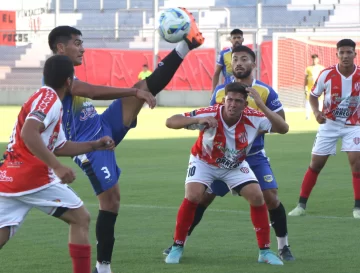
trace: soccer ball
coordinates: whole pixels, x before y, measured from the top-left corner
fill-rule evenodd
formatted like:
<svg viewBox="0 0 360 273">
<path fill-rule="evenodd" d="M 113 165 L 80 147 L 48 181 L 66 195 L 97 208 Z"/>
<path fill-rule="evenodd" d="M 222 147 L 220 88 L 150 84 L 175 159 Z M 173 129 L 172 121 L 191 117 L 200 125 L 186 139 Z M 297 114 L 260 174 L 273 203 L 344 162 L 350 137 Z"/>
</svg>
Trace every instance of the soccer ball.
<svg viewBox="0 0 360 273">
<path fill-rule="evenodd" d="M 190 19 L 187 13 L 179 8 L 171 8 L 164 11 L 160 14 L 158 31 L 161 37 L 166 41 L 170 43 L 176 43 L 182 40 L 184 35 L 188 34 L 190 27 Z"/>
</svg>

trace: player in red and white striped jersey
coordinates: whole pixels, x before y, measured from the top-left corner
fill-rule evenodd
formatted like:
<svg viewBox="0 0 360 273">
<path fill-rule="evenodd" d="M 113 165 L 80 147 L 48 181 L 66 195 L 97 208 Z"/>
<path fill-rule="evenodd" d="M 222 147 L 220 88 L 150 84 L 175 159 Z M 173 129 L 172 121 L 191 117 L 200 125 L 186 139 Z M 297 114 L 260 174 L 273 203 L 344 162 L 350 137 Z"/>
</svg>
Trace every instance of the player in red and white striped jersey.
<svg viewBox="0 0 360 273">
<path fill-rule="evenodd" d="M 352 172 L 352 176 L 355 204 L 353 212 L 354 218 L 360 219 L 360 68 L 353 63 L 356 56 L 355 42 L 349 39 L 342 39 L 337 44 L 337 55 L 339 62 L 338 64 L 325 69 L 321 72 L 311 91 L 310 103 L 317 121 L 320 125 L 317 133 L 312 151 L 312 158 L 308 169 L 304 177 L 302 184 L 298 206 L 289 213 L 290 216 L 296 216 L 305 215 L 306 204 L 313 188 L 316 183 L 318 175 L 325 165 L 329 156 L 336 154 L 336 144 L 338 139 L 342 138 L 342 146 L 341 151 L 347 152 Z M 324 93 L 324 103 L 322 113 L 319 109 L 319 105 L 318 98 Z"/>
<path fill-rule="evenodd" d="M 250 203 L 251 211 L 251 217 L 256 233 L 260 252 L 258 261 L 275 265 L 282 265 L 283 263 L 276 254 L 270 251 L 270 229 L 267 209 L 261 189 L 255 176 L 245 159 L 246 155 L 257 135 L 264 132 L 275 132 L 283 134 L 287 133 L 288 126 L 284 119 L 267 107 L 256 90 L 238 82 L 227 84 L 225 91 L 224 105 L 217 105 L 192 111 L 183 115 L 176 115 L 168 119 L 166 124 L 169 128 L 176 129 L 184 128 L 191 129 L 200 129 L 200 134 L 192 149 L 185 183 L 186 183 L 185 197 L 180 207 L 177 217 L 174 239 L 174 243 L 169 254 L 166 258 L 166 263 L 179 263 L 182 254 L 187 233 L 193 221 L 197 206 L 207 188 L 216 180 L 221 180 L 225 182 L 233 193 L 241 195 Z M 247 98 L 248 94 L 252 97 L 262 113 L 254 109 L 247 107 Z"/>
<path fill-rule="evenodd" d="M 34 207 L 48 214 L 58 218 L 70 224 L 69 248 L 73 263 L 73 273 L 89 273 L 91 269 L 91 249 L 88 236 L 89 215 L 81 200 L 67 184 L 74 181 L 75 175 L 72 169 L 62 165 L 54 156 L 73 156 L 86 153 L 94 150 L 111 149 L 115 147 L 113 140 L 109 137 L 105 137 L 96 141 L 79 143 L 66 141 L 65 135 L 62 126 L 62 105 L 61 100 L 71 88 L 74 74 L 74 67 L 69 57 L 57 55 L 50 58 L 46 61 L 44 68 L 44 79 L 46 84 L 31 96 L 24 104 L 18 116 L 6 151 L 0 163 L 0 248 L 4 246 L 24 221 L 29 211 Z"/>
</svg>

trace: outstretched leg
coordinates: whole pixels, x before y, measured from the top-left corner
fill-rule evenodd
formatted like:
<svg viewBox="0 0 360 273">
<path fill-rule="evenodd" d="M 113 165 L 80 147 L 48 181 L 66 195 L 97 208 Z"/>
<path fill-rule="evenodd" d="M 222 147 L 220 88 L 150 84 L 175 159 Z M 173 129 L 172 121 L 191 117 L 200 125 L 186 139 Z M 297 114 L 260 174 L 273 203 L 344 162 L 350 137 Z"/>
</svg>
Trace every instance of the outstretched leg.
<svg viewBox="0 0 360 273">
<path fill-rule="evenodd" d="M 157 69 L 147 78 L 136 83 L 135 87 L 140 89 L 149 91 L 155 96 L 166 87 L 180 66 L 187 53 L 203 44 L 204 39 L 196 24 L 195 20 L 191 13 L 184 8 L 181 8 L 186 12 L 187 12 L 191 20 L 191 27 L 189 33 L 185 36 L 183 41 L 179 42 L 174 50 L 169 53 L 158 65 Z M 126 97 L 122 98 L 123 120 L 124 125 L 130 127 L 132 123 L 136 118 L 140 111 L 144 103 L 144 101 L 134 97 Z"/>
</svg>

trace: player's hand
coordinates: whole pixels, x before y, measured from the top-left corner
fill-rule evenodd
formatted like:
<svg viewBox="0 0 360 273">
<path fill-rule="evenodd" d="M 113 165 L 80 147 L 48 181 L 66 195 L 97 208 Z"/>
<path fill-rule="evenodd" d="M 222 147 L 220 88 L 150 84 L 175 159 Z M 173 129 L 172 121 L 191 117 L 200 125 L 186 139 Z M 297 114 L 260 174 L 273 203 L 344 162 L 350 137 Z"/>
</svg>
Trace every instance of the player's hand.
<svg viewBox="0 0 360 273">
<path fill-rule="evenodd" d="M 61 182 L 61 183 L 65 184 L 69 184 L 73 182 L 74 181 L 76 177 L 75 173 L 71 168 L 61 165 L 58 167 L 53 169 L 55 174 L 60 178 Z"/>
<path fill-rule="evenodd" d="M 206 128 L 213 128 L 217 127 L 218 123 L 216 119 L 214 117 L 210 116 L 208 117 L 203 117 L 198 119 L 198 124 L 203 125 L 205 125 Z"/>
<path fill-rule="evenodd" d="M 149 106 L 152 110 L 156 105 L 156 99 L 150 92 L 139 89 L 136 89 L 136 96 L 138 99 L 145 100 L 145 101 Z"/>
<path fill-rule="evenodd" d="M 324 124 L 326 121 L 326 116 L 322 112 L 318 110 L 319 111 L 314 112 L 314 115 L 316 119 L 319 124 Z"/>
<path fill-rule="evenodd" d="M 95 141 L 94 140 L 93 149 L 96 150 L 114 150 L 115 148 L 115 143 L 112 138 L 109 137 L 109 136 L 105 136 Z"/>
<path fill-rule="evenodd" d="M 261 97 L 260 96 L 260 95 L 255 89 L 251 87 L 247 87 L 246 90 L 247 91 L 249 96 L 254 99 L 255 102 L 257 106 L 259 106 L 264 103 Z"/>
</svg>

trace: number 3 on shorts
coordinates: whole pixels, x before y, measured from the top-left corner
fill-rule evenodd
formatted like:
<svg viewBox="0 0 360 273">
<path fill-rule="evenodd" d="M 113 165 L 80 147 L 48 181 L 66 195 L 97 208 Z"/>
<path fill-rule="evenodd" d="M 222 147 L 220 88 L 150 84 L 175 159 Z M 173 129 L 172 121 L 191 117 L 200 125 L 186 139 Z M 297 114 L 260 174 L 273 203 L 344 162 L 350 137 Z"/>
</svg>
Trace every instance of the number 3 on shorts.
<svg viewBox="0 0 360 273">
<path fill-rule="evenodd" d="M 101 170 L 106 174 L 105 179 L 111 178 L 110 177 L 111 175 L 107 167 L 102 167 Z"/>
</svg>

